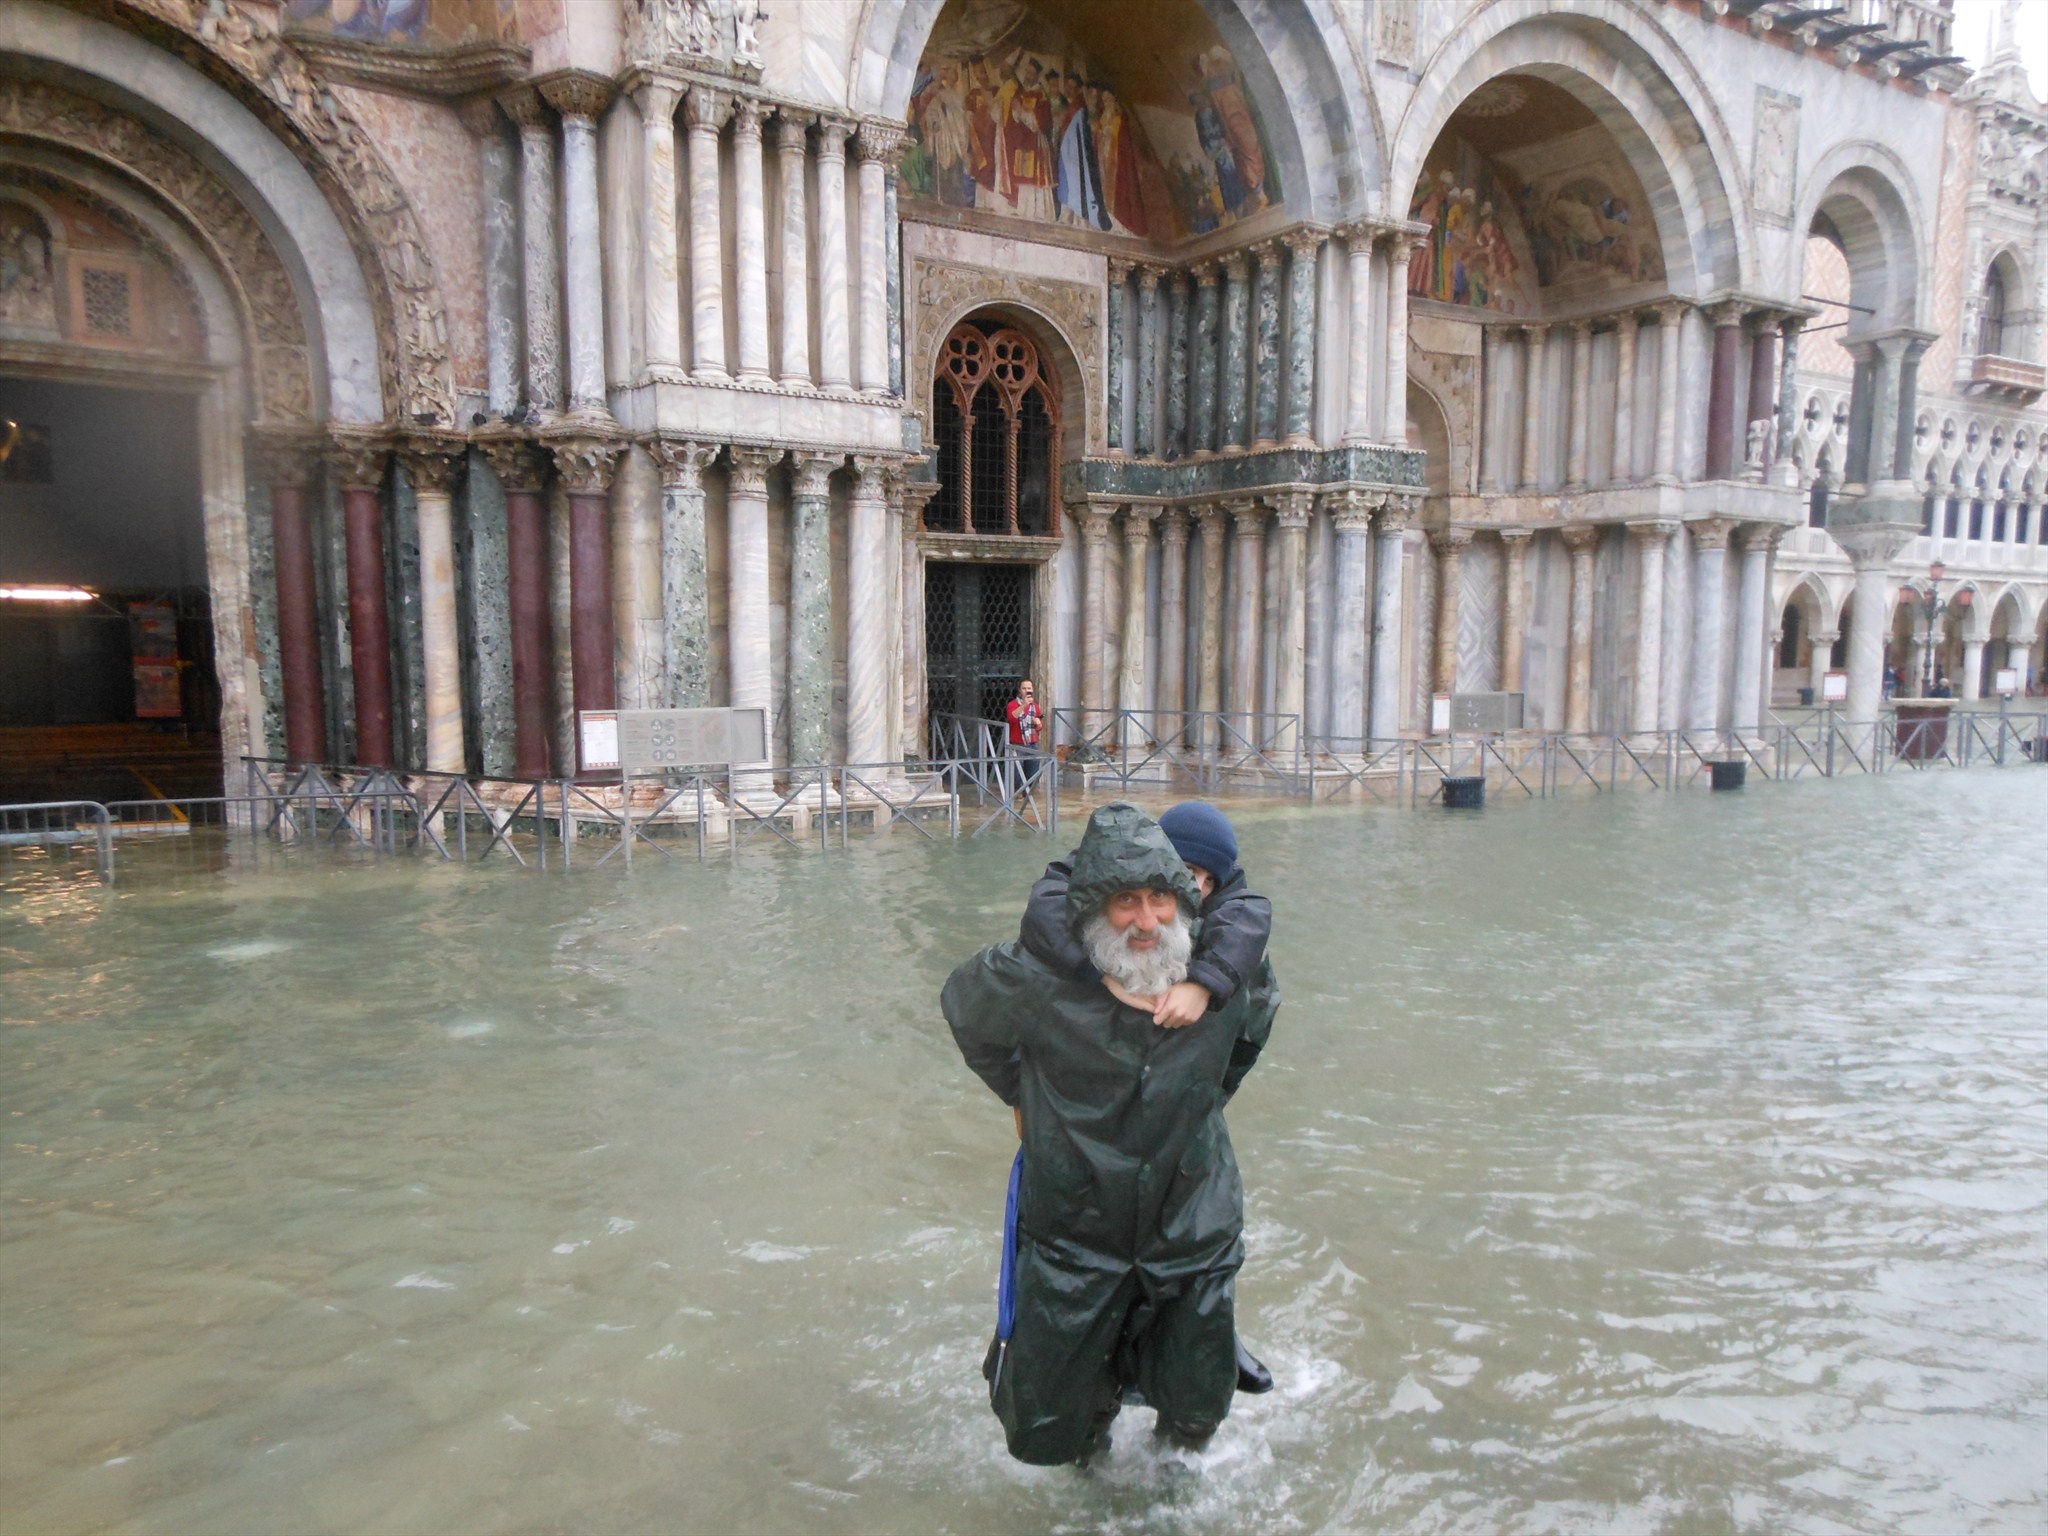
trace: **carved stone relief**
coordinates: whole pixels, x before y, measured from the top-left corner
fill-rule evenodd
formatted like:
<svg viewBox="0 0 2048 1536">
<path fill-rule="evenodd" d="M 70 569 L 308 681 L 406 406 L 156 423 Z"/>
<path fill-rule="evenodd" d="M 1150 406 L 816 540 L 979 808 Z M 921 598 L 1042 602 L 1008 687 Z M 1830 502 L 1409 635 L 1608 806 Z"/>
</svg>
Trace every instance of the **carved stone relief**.
<svg viewBox="0 0 2048 1536">
<path fill-rule="evenodd" d="M 1380 0 L 1376 7 L 1378 22 L 1375 54 L 1382 60 L 1403 66 L 1413 66 L 1416 42 L 1418 0 Z"/>
<path fill-rule="evenodd" d="M 762 9 L 760 0 L 625 0 L 626 56 L 637 65 L 656 67 L 672 64 L 727 63 L 757 73 L 762 63 L 758 41 Z"/>
<path fill-rule="evenodd" d="M 1796 195 L 1797 151 L 1800 99 L 1759 85 L 1755 97 L 1755 137 L 1752 184 L 1752 195 L 1757 217 L 1783 224 L 1792 220 Z"/>
<path fill-rule="evenodd" d="M 0 201 L 0 325 L 14 330 L 29 329 L 54 332 L 57 325 L 56 303 L 50 232 L 36 212 L 25 204 Z"/>
<path fill-rule="evenodd" d="M 952 326 L 974 308 L 1010 303 L 1044 316 L 1058 328 L 1062 340 L 1075 351 L 1082 378 L 1083 401 L 1064 401 L 1069 416 L 1078 404 L 1083 412 L 1089 453 L 1100 452 L 1104 443 L 1102 346 L 1099 326 L 1104 295 L 1092 285 L 920 257 L 915 259 L 911 288 L 917 299 L 908 320 L 907 355 L 910 359 L 909 387 L 911 399 L 930 442 L 930 386 L 938 364 L 938 349 Z"/>
</svg>

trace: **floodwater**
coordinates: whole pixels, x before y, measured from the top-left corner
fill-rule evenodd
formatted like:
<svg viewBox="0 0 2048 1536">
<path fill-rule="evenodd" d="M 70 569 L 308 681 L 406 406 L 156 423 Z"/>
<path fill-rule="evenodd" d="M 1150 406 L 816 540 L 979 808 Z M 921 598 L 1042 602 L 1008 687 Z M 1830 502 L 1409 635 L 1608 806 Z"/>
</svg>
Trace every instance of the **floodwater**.
<svg viewBox="0 0 2048 1536">
<path fill-rule="evenodd" d="M 18 877 L 0 897 L 0 1526 L 11 1532 L 1770 1532 L 2042 1532 L 2048 1514 L 2048 772 L 2025 768 L 1494 806 L 1481 815 L 1271 807 L 1239 818 L 1250 869 L 1275 899 L 1284 1005 L 1269 1051 L 1230 1111 L 1249 1196 L 1240 1326 L 1280 1384 L 1239 1409 L 1199 1458 L 1154 1448 L 1146 1410 L 1127 1412 L 1100 1472 L 1009 1463 L 977 1370 L 989 1333 L 1010 1117 L 958 1061 L 935 1004 L 951 965 L 1008 934 L 1045 843 L 1018 838 L 932 847 L 905 833 L 839 855 L 751 848 L 733 862 L 554 874 L 387 863 L 180 879 L 111 891 Z"/>
</svg>

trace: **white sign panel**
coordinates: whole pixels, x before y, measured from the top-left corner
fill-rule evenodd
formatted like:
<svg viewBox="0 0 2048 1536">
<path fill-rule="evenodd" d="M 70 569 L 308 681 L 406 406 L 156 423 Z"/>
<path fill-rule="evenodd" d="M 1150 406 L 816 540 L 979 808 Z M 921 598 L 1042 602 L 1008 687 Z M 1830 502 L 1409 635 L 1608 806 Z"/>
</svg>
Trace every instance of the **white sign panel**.
<svg viewBox="0 0 2048 1536">
<path fill-rule="evenodd" d="M 1994 675 L 1994 693 L 2009 697 L 2018 693 L 2020 688 L 2019 673 L 2017 669 L 1997 669 Z"/>
<path fill-rule="evenodd" d="M 1439 693 L 1432 696 L 1431 719 L 1432 734 L 1441 734 L 1450 731 L 1452 715 L 1452 695 Z"/>
<path fill-rule="evenodd" d="M 579 713 L 579 760 L 583 771 L 615 771 L 620 767 L 618 714 L 614 711 L 585 711 Z"/>
<path fill-rule="evenodd" d="M 1823 674 L 1822 702 L 1835 703 L 1846 702 L 1849 695 L 1849 679 L 1846 671 L 1830 671 Z"/>
</svg>

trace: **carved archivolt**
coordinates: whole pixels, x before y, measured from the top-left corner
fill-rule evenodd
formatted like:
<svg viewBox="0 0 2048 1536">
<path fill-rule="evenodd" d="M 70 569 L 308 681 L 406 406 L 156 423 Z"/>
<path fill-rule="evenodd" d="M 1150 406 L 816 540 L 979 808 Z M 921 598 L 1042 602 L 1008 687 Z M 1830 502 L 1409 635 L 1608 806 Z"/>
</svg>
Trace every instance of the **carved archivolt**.
<svg viewBox="0 0 2048 1536">
<path fill-rule="evenodd" d="M 284 265 L 247 208 L 208 168 L 140 123 L 85 98 L 39 82 L 0 79 L 0 131 L 54 144 L 122 169 L 182 213 L 195 237 L 210 249 L 223 280 L 236 292 L 249 328 L 252 384 L 261 421 L 298 423 L 312 416 L 310 360 L 302 313 Z"/>
<path fill-rule="evenodd" d="M 444 425 L 454 422 L 455 405 L 445 311 L 430 255 L 409 200 L 366 134 L 307 65 L 275 32 L 274 23 L 234 0 L 116 0 L 120 8 L 171 26 L 264 98 L 297 132 L 282 136 L 340 211 L 361 268 L 382 278 L 370 286 L 384 342 L 380 357 L 388 411 L 415 418 L 432 411 Z"/>
<path fill-rule="evenodd" d="M 1083 384 L 1083 415 L 1092 452 L 1101 448 L 1099 413 L 1085 409 L 1103 398 L 1100 327 L 1101 291 L 1091 285 L 917 258 L 911 287 L 917 299 L 909 319 L 906 347 L 909 378 L 929 380 L 939 372 L 941 348 L 954 321 L 973 308 L 1009 303 L 1046 316 L 1075 350 Z M 929 438 L 929 393 L 920 406 Z M 1071 411 L 1074 402 L 1062 402 Z"/>
</svg>

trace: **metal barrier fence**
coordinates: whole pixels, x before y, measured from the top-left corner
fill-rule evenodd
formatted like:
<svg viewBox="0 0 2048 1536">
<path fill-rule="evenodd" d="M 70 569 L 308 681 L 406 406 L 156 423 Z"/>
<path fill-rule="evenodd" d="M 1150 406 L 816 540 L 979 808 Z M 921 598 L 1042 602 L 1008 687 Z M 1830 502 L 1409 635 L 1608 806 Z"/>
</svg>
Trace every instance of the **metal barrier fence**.
<svg viewBox="0 0 2048 1536">
<path fill-rule="evenodd" d="M 1206 793 L 1280 790 L 1302 793 L 1315 756 L 1305 748 L 1299 715 L 1227 713 L 1222 711 L 1053 710 L 1054 737 L 1069 744 L 1063 766 L 1086 784 L 1107 780 L 1126 792 L 1133 783 L 1187 786 Z"/>
<path fill-rule="evenodd" d="M 1008 722 L 984 717 L 937 713 L 931 716 L 927 741 L 927 765 L 946 776 L 948 783 L 984 814 L 970 835 L 978 835 L 992 825 L 1017 824 L 1048 833 L 1057 829 L 1059 777 L 1055 759 L 1041 747 L 1010 744 Z"/>
</svg>

